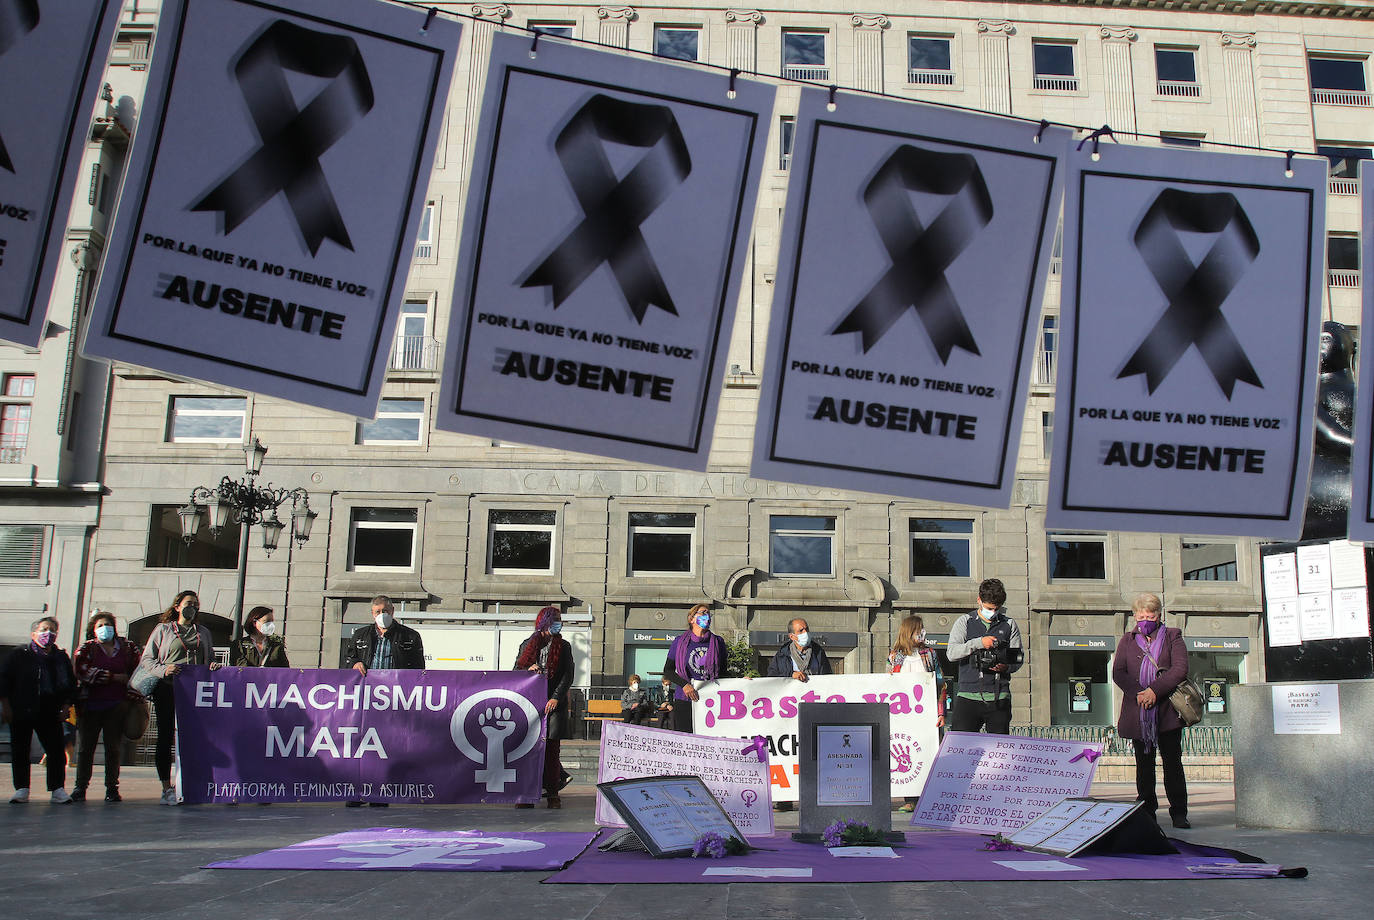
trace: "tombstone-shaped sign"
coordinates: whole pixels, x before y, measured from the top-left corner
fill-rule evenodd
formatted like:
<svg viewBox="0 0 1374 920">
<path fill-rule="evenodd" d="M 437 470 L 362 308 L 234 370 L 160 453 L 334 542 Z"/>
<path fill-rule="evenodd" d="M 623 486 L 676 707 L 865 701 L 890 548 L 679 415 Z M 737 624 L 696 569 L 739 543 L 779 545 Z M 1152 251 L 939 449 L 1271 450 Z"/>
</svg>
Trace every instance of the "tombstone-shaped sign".
<svg viewBox="0 0 1374 920">
<path fill-rule="evenodd" d="M 889 706 L 884 703 L 801 703 L 798 707 L 800 750 L 800 791 L 799 838 L 817 839 L 831 823 L 843 820 L 856 821 L 887 835 L 891 827 L 889 733 Z"/>
</svg>

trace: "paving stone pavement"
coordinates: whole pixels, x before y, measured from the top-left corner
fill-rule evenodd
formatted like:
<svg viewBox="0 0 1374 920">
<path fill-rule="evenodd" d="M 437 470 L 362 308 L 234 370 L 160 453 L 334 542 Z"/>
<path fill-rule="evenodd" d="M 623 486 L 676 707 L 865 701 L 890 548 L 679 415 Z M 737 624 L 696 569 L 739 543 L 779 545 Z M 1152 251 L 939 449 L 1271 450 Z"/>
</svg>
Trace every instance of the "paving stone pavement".
<svg viewBox="0 0 1374 920">
<path fill-rule="evenodd" d="M 1312 875 L 1306 880 L 1075 881 L 734 884 L 692 886 L 684 892 L 665 885 L 540 885 L 548 873 L 360 871 L 338 872 L 206 870 L 203 865 L 350 829 L 375 826 L 501 830 L 580 830 L 594 827 L 592 788 L 580 779 L 564 794 L 562 810 L 517 810 L 504 806 L 402 806 L 350 809 L 341 805 L 161 806 L 152 768 L 125 767 L 122 785 L 125 802 L 51 805 L 44 794 L 25 806 L 0 804 L 0 918 L 7 920 L 134 920 L 191 917 L 225 920 L 304 920 L 308 918 L 399 917 L 415 920 L 456 917 L 544 920 L 729 920 L 997 917 L 1019 920 L 1174 918 L 1178 920 L 1277 920 L 1369 917 L 1374 889 L 1374 836 L 1295 832 L 1235 827 L 1232 786 L 1193 784 L 1190 800 L 1192 830 L 1172 832 L 1190 841 L 1236 848 L 1279 864 L 1307 866 Z M 1099 783 L 1093 794 L 1122 799 L 1133 798 L 1131 786 Z M 777 815 L 783 831 L 797 822 L 794 813 Z"/>
</svg>

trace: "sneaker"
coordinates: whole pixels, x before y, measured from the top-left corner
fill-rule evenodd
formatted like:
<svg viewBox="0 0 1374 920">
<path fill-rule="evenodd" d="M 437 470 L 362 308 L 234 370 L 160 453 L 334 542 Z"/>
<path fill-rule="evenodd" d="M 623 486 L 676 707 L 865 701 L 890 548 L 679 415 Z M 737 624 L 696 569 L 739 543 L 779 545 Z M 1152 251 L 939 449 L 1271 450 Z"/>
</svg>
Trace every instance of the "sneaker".
<svg viewBox="0 0 1374 920">
<path fill-rule="evenodd" d="M 561 770 L 560 775 L 560 779 L 558 789 L 560 791 L 572 783 L 574 776 L 565 770 Z"/>
<path fill-rule="evenodd" d="M 552 795 L 547 798 L 547 807 L 550 809 L 561 809 L 561 798 L 557 795 Z"/>
<path fill-rule="evenodd" d="M 176 792 L 175 787 L 169 787 L 163 791 L 160 799 L 161 805 L 174 806 L 179 804 L 179 800 Z"/>
<path fill-rule="evenodd" d="M 23 804 L 29 802 L 30 790 L 26 787 L 17 789 L 9 800 L 11 804 Z"/>
<path fill-rule="evenodd" d="M 86 802 L 86 789 L 82 788 L 78 788 L 73 790 L 70 794 L 69 800 L 72 802 Z"/>
<path fill-rule="evenodd" d="M 70 804 L 73 800 L 72 796 L 66 791 L 64 787 L 60 787 L 52 791 L 50 800 L 52 804 Z"/>
<path fill-rule="evenodd" d="M 108 789 L 105 795 L 105 802 L 114 803 L 121 802 L 122 798 L 117 789 Z"/>
</svg>

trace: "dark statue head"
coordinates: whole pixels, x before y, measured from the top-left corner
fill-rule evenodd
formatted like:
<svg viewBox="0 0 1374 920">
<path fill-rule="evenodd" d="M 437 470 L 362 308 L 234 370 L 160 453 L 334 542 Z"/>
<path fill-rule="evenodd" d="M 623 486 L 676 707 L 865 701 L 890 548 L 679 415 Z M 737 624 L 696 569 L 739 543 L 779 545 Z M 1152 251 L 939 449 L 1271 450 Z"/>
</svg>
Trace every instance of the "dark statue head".
<svg viewBox="0 0 1374 920">
<path fill-rule="evenodd" d="M 1320 341 L 1320 373 L 1331 373 L 1350 372 L 1353 368 L 1356 349 L 1354 337 L 1345 325 L 1331 320 L 1323 323 Z"/>
</svg>

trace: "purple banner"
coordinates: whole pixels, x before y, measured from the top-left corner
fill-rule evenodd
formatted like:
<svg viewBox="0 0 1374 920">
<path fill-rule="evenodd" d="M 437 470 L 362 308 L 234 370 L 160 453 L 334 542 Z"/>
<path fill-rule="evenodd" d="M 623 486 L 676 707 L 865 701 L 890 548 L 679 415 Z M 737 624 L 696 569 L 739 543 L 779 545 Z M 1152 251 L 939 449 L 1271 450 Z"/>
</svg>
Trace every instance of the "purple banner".
<svg viewBox="0 0 1374 920">
<path fill-rule="evenodd" d="M 184 669 L 175 681 L 182 794 L 187 803 L 239 802 L 366 801 L 429 804 L 535 801 L 539 798 L 544 746 L 542 707 L 547 698 L 543 678 L 528 672 L 370 671 L 365 676 L 353 670 L 319 670 L 193 667 Z"/>
<path fill-rule="evenodd" d="M 405 828 L 373 828 L 339 833 L 229 861 L 212 863 L 207 868 L 232 869 L 326 870 L 522 871 L 544 871 L 561 869 L 579 855 L 595 837 L 597 832 L 484 832 L 475 830 L 439 831 Z"/>
</svg>

